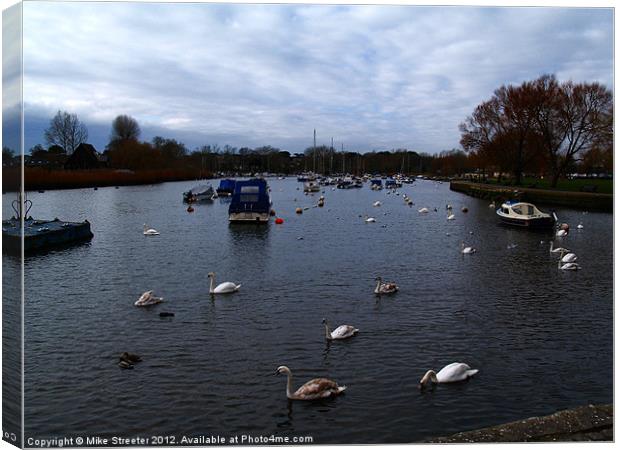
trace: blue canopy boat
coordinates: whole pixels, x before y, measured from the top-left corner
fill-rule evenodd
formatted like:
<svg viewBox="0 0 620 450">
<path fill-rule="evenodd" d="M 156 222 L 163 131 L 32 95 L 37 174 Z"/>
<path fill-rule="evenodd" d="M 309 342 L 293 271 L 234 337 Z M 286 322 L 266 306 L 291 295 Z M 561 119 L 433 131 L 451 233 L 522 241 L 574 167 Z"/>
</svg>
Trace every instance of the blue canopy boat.
<svg viewBox="0 0 620 450">
<path fill-rule="evenodd" d="M 380 190 L 383 188 L 381 179 L 372 179 L 370 185 L 371 189 L 376 190 Z"/>
<path fill-rule="evenodd" d="M 255 178 L 250 180 L 236 181 L 234 191 L 229 209 L 229 222 L 242 222 L 267 223 L 269 219 L 269 215 L 271 203 L 269 195 L 266 180 Z"/>
<path fill-rule="evenodd" d="M 221 179 L 220 182 L 219 186 L 216 190 L 217 194 L 220 196 L 230 196 L 233 194 L 235 186 L 236 181 L 233 179 Z"/>
</svg>

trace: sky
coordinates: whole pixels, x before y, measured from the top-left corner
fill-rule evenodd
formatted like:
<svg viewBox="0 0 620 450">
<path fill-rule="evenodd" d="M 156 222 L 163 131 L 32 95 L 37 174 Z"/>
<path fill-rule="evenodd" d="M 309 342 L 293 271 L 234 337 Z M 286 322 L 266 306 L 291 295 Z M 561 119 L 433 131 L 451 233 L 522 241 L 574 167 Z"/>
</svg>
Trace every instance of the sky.
<svg viewBox="0 0 620 450">
<path fill-rule="evenodd" d="M 108 143 L 113 119 L 122 113 L 135 117 L 142 129 L 141 140 L 150 140 L 157 135 L 182 141 L 190 150 L 203 145 L 250 147 L 270 145 L 295 153 L 313 145 L 313 129 L 317 131 L 317 145 L 325 144 L 360 152 L 401 148 L 432 153 L 459 147 L 459 125 L 501 85 L 518 84 L 550 72 L 560 80 L 599 82 L 613 89 L 613 11 L 609 8 L 514 8 L 390 6 L 167 3 L 73 3 L 25 1 L 23 12 L 23 76 L 26 150 L 39 143 L 45 145 L 43 132 L 58 109 L 77 114 L 89 130 L 89 141 L 101 152 Z M 15 71 L 8 71 L 4 60 L 4 128 L 9 131 L 16 121 L 7 92 L 14 92 Z M 13 142 L 5 131 L 5 146 Z"/>
</svg>

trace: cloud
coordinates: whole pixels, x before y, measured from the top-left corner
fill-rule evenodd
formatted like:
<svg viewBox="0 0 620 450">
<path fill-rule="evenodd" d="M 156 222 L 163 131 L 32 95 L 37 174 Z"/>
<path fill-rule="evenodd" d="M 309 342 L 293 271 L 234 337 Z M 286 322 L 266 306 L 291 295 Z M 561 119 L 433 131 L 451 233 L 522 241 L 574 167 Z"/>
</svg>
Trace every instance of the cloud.
<svg viewBox="0 0 620 450">
<path fill-rule="evenodd" d="M 431 153 L 459 146 L 458 124 L 500 85 L 519 82 L 555 72 L 560 80 L 599 81 L 613 88 L 613 10 L 605 9 L 296 5 L 37 2 L 24 3 L 24 88 L 26 107 L 27 148 L 42 140 L 41 130 L 27 123 L 49 118 L 60 108 L 76 114 L 86 123 L 98 148 L 104 148 L 112 120 L 119 114 L 129 114 L 139 121 L 146 139 L 153 137 L 148 130 L 185 142 L 190 147 L 213 143 L 241 146 L 272 145 L 298 152 L 312 144 L 312 130 L 316 127 L 319 143 L 328 143 L 331 137 L 348 149 L 365 150 L 405 147 Z"/>
</svg>

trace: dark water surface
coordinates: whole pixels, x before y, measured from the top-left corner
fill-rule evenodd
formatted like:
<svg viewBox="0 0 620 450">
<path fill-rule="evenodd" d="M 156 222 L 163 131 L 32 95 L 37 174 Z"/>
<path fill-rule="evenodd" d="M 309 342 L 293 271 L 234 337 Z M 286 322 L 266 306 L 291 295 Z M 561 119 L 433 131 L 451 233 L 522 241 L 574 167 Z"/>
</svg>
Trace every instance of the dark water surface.
<svg viewBox="0 0 620 450">
<path fill-rule="evenodd" d="M 184 182 L 145 186 L 30 193 L 35 218 L 91 221 L 94 236 L 92 243 L 28 258 L 25 265 L 25 439 L 65 436 L 174 436 L 239 435 L 313 436 L 315 443 L 409 442 L 543 414 L 588 403 L 612 402 L 613 289 L 613 215 L 558 209 L 559 219 L 572 225 L 570 235 L 555 242 L 577 253 L 582 271 L 560 272 L 548 249 L 552 231 L 539 233 L 501 227 L 487 202 L 449 191 L 449 185 L 422 180 L 398 190 L 415 200 L 413 209 L 393 193 L 325 188 L 325 208 L 312 208 L 320 194 L 303 196 L 300 182 L 270 179 L 274 208 L 286 223 L 259 227 L 228 225 L 226 200 L 198 206 L 193 214 L 186 213 L 180 194 L 196 183 Z M 312 377 L 326 376 L 348 386 L 346 394 L 330 401 L 288 404 L 285 393 L 286 378 L 272 376 L 279 364 L 291 367 L 296 387 Z M 459 360 L 481 371 L 472 380 L 422 393 L 416 388 L 424 372 Z M 336 325 L 351 324 L 362 330 L 353 340 L 325 344 L 322 317 Z M 217 282 L 232 281 L 243 284 L 238 293 L 213 299 L 208 294 L 210 270 L 217 273 Z M 377 274 L 399 283 L 400 293 L 378 299 L 372 292 Z M 132 306 L 141 293 L 152 289 L 167 301 L 148 310 Z M 139 353 L 144 359 L 131 371 L 117 368 L 118 355 L 124 351 Z M 18 273 L 17 260 L 4 257 L 4 274 Z M 479 248 L 475 255 L 460 255 L 460 240 Z M 159 237 L 142 236 L 143 222 L 161 232 Z M 445 203 L 455 206 L 456 221 L 446 221 Z M 302 216 L 294 214 L 295 206 L 311 206 Z M 377 223 L 364 224 L 363 214 L 375 216 Z M 174 311 L 174 318 L 159 318 L 159 311 Z M 425 216 L 416 211 L 423 205 L 431 209 Z"/>
</svg>

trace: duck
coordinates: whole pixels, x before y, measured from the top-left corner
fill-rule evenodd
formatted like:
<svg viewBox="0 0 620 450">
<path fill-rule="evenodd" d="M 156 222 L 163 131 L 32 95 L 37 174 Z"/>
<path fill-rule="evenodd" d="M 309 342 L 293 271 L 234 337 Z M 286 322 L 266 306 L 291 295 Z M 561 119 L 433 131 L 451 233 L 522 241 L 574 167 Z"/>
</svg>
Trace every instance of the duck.
<svg viewBox="0 0 620 450">
<path fill-rule="evenodd" d="M 567 253 L 563 251 L 560 256 L 560 259 L 562 263 L 574 263 L 578 258 L 576 254 L 574 253 L 570 253 L 564 254 Z"/>
<path fill-rule="evenodd" d="M 465 245 L 464 241 L 462 241 L 461 244 L 461 253 L 464 254 L 472 254 L 476 252 L 477 251 L 474 247 L 468 246 Z"/>
<path fill-rule="evenodd" d="M 326 398 L 339 395 L 346 390 L 346 386 L 339 386 L 335 381 L 325 378 L 316 378 L 307 382 L 294 392 L 292 392 L 292 371 L 286 366 L 279 366 L 276 370 L 275 375 L 286 374 L 287 378 L 286 394 L 288 399 L 293 400 L 313 400 Z"/>
<path fill-rule="evenodd" d="M 160 233 L 156 230 L 152 228 L 148 228 L 146 224 L 143 224 L 143 234 L 146 236 L 159 235 Z"/>
<path fill-rule="evenodd" d="M 374 207 L 379 207 L 381 206 L 381 202 L 379 201 L 375 201 L 373 204 Z"/>
<path fill-rule="evenodd" d="M 480 372 L 478 369 L 472 369 L 468 364 L 457 362 L 455 362 L 447 365 L 438 372 L 432 370 L 428 370 L 420 381 L 419 388 L 423 389 L 429 381 L 434 384 L 443 383 L 449 383 L 467 380 L 469 378 Z"/>
<path fill-rule="evenodd" d="M 121 361 L 125 361 L 132 364 L 137 362 L 141 362 L 142 360 L 140 356 L 139 355 L 126 352 L 123 352 L 120 356 L 119 360 Z"/>
<path fill-rule="evenodd" d="M 450 214 L 447 216 L 447 220 L 455 220 L 455 216 L 454 214 Z"/>
<path fill-rule="evenodd" d="M 160 303 L 164 301 L 163 297 L 157 297 L 153 295 L 154 290 L 150 290 L 143 293 L 139 298 L 134 304 L 135 306 L 139 306 L 141 307 L 154 305 Z"/>
<path fill-rule="evenodd" d="M 376 219 L 375 218 L 366 216 L 365 221 L 367 223 L 371 223 L 376 222 Z"/>
<path fill-rule="evenodd" d="M 446 210 L 452 210 L 452 205 L 448 204 L 446 206 Z"/>
<path fill-rule="evenodd" d="M 376 277 L 377 284 L 375 288 L 374 293 L 379 295 L 382 294 L 389 294 L 397 292 L 399 290 L 398 286 L 394 283 L 393 282 L 389 282 L 383 283 L 381 277 Z"/>
<path fill-rule="evenodd" d="M 468 212 L 468 208 L 465 206 L 464 205 L 461 209 L 461 210 L 463 213 L 467 213 Z"/>
<path fill-rule="evenodd" d="M 329 340 L 337 340 L 346 339 L 354 336 L 360 330 L 350 325 L 341 325 L 335 329 L 331 333 L 329 330 L 329 325 L 325 317 L 322 321 L 323 325 L 324 323 L 326 339 Z"/>
<path fill-rule="evenodd" d="M 569 252 L 569 250 L 562 247 L 558 247 L 554 248 L 554 243 L 553 241 L 549 241 L 550 247 L 550 253 L 564 253 Z"/>
<path fill-rule="evenodd" d="M 579 223 L 577 226 L 578 229 L 582 229 L 584 228 L 583 224 Z"/>
<path fill-rule="evenodd" d="M 428 208 L 424 207 L 417 210 L 419 211 L 417 212 L 422 213 L 427 213 L 429 212 Z"/>
<path fill-rule="evenodd" d="M 215 287 L 215 272 L 208 272 L 208 278 L 210 278 L 210 294 L 222 294 L 231 293 L 235 292 L 239 290 L 242 284 L 237 285 L 232 282 L 225 282 L 220 284 Z"/>
<path fill-rule="evenodd" d="M 492 202 L 489 204 L 489 208 L 494 208 L 496 207 L 495 202 Z"/>
</svg>

